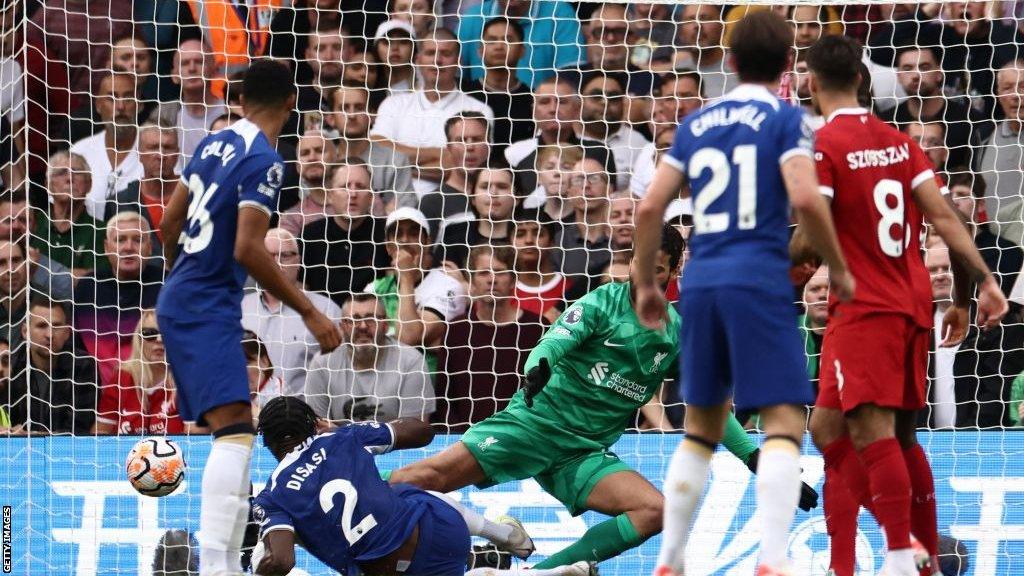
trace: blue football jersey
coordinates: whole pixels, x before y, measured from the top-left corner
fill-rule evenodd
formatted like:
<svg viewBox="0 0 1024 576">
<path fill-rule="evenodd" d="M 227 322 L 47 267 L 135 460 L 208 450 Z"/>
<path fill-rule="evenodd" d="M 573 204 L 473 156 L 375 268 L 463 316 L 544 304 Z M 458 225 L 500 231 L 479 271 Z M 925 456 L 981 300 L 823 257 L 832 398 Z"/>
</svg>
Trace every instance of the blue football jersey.
<svg viewBox="0 0 1024 576">
<path fill-rule="evenodd" d="M 180 177 L 189 190 L 189 203 L 175 262 L 159 298 L 158 309 L 165 316 L 194 318 L 198 315 L 213 315 L 241 317 L 241 301 L 247 271 L 234 259 L 234 254 L 239 208 L 249 205 L 271 214 L 277 209 L 277 199 L 284 173 L 284 161 L 257 126 L 244 118 L 201 141 Z"/>
<path fill-rule="evenodd" d="M 279 464 L 265 487 L 255 499 L 254 514 L 260 525 L 260 538 L 272 530 L 292 530 L 308 551 L 326 565 L 345 574 L 356 568 L 357 562 L 376 559 L 396 550 L 410 535 L 426 508 L 399 497 L 388 483 L 381 479 L 370 448 L 377 452 L 391 448 L 394 433 L 387 424 L 366 423 L 352 425 L 310 439 L 289 453 Z"/>
<path fill-rule="evenodd" d="M 703 109 L 686 116 L 679 126 L 672 146 L 662 160 L 682 172 L 689 184 L 693 201 L 694 228 L 690 241 L 691 257 L 682 280 L 683 287 L 751 286 L 774 291 L 791 291 L 787 273 L 789 266 L 788 248 L 790 216 L 789 202 L 781 173 L 781 164 L 797 154 L 813 158 L 813 131 L 806 123 L 801 109 L 783 102 L 762 86 L 743 84 Z"/>
</svg>

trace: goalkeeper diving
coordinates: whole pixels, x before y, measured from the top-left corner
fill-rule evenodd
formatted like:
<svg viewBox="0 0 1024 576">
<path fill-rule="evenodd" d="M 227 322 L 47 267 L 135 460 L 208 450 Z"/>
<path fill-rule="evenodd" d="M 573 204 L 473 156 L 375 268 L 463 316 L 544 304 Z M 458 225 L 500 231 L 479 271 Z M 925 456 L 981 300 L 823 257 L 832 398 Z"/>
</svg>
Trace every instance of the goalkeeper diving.
<svg viewBox="0 0 1024 576">
<path fill-rule="evenodd" d="M 525 365 L 526 383 L 504 410 L 472 426 L 457 442 L 439 454 L 392 472 L 391 483 L 405 483 L 444 493 L 472 484 L 482 488 L 532 477 L 575 517 L 590 509 L 612 517 L 588 529 L 581 539 L 535 566 L 543 570 L 581 561 L 600 562 L 638 546 L 662 530 L 663 495 L 649 482 L 609 449 L 633 422 L 635 413 L 659 391 L 665 380 L 674 380 L 678 372 L 679 317 L 672 305 L 667 306 L 668 325 L 663 331 L 644 328 L 633 311 L 634 290 L 631 282 L 602 285 L 566 309 L 530 354 Z M 657 282 L 664 288 L 677 276 L 685 243 L 676 228 L 665 226 L 655 266 Z M 736 419 L 730 417 L 723 442 L 727 449 L 755 470 L 759 451 Z M 804 484 L 800 506 L 807 511 L 817 505 L 818 494 Z"/>
</svg>

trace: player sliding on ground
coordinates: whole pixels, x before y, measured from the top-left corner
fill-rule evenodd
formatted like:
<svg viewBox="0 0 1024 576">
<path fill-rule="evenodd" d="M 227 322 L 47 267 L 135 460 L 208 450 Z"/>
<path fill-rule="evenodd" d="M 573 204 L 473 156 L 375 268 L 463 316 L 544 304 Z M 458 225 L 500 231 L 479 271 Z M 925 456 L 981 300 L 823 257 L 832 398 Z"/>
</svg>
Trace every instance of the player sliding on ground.
<svg viewBox="0 0 1024 576">
<path fill-rule="evenodd" d="M 344 574 L 362 574 L 366 576 L 463 576 L 470 553 L 470 535 L 487 538 L 501 549 L 525 559 L 534 550 L 533 543 L 517 521 L 508 517 L 502 524 L 489 521 L 441 494 L 431 493 L 406 485 L 390 485 L 383 480 L 372 456 L 392 450 L 425 447 L 434 437 L 429 424 L 417 419 L 402 419 L 386 424 L 355 424 L 317 435 L 317 416 L 309 405 L 295 397 L 273 398 L 261 411 L 259 429 L 266 446 L 280 462 L 263 491 L 256 497 L 252 511 L 260 527 L 260 542 L 253 554 L 255 573 L 263 576 L 286 574 L 295 566 L 294 547 L 298 542 L 327 566 Z M 585 561 L 575 565 L 528 572 L 532 576 L 586 576 L 591 568 Z M 480 568 L 468 572 L 472 576 L 511 576 L 520 572 Z"/>
<path fill-rule="evenodd" d="M 830 298 L 830 315 L 821 358 L 821 387 L 811 422 L 812 435 L 825 460 L 825 512 L 831 543 L 831 568 L 837 576 L 853 576 L 858 509 L 861 504 L 870 509 L 885 531 L 888 552 L 879 576 L 918 576 L 909 534 L 916 536 L 933 560 L 926 574 L 939 574 L 934 482 L 928 459 L 916 439 L 916 411 L 924 407 L 928 357 L 934 313 L 930 277 L 922 259 L 920 242 L 923 215 L 948 245 L 954 265 L 954 304 L 943 318 L 944 347 L 958 344 L 966 333 L 972 285 L 980 286 L 977 323 L 985 329 L 996 325 L 1007 310 L 1007 302 L 954 209 L 941 196 L 928 158 L 915 142 L 859 106 L 856 98 L 862 47 L 845 36 L 827 36 L 810 48 L 808 56 L 812 102 L 828 122 L 816 135 L 817 168 L 823 194 L 830 200 L 840 242 L 858 282 L 857 295 L 846 303 Z M 794 252 L 803 252 L 799 232 L 794 240 Z"/>
<path fill-rule="evenodd" d="M 471 427 L 460 441 L 439 454 L 393 472 L 392 482 L 405 482 L 445 493 L 472 484 L 483 487 L 532 477 L 575 516 L 589 509 L 614 517 L 589 529 L 577 542 L 536 565 L 542 569 L 582 561 L 602 561 L 637 546 L 661 530 L 663 495 L 648 481 L 608 450 L 631 424 L 637 411 L 677 372 L 678 316 L 664 301 L 662 305 L 670 325 L 668 331 L 644 328 L 634 313 L 632 283 L 612 283 L 596 289 L 568 308 L 547 332 L 526 360 L 526 384 L 505 410 Z M 656 283 L 662 290 L 677 276 L 684 242 L 676 229 L 666 225 L 654 264 Z M 744 461 L 756 461 L 758 451 L 738 422 L 730 417 L 725 440 L 726 447 Z M 817 493 L 805 486 L 803 505 L 808 509 L 817 505 Z"/>
<path fill-rule="evenodd" d="M 800 109 L 781 102 L 776 95 L 781 73 L 789 66 L 793 28 L 772 11 L 749 14 L 737 23 L 731 36 L 730 60 L 742 84 L 713 104 L 683 119 L 671 149 L 664 155 L 636 217 L 637 240 L 634 261 L 637 315 L 646 327 L 676 330 L 675 317 L 666 313 L 665 300 L 656 280 L 660 226 L 666 205 L 678 196 L 687 180 L 694 196 L 694 228 L 691 244 L 692 258 L 683 279 L 678 313 L 682 317 L 680 367 L 683 396 L 687 404 L 686 435 L 670 461 L 665 483 L 665 529 L 656 575 L 684 574 L 684 553 L 693 514 L 704 489 L 712 453 L 722 438 L 731 394 L 737 409 L 759 409 L 766 436 L 757 471 L 758 516 L 761 520 L 761 543 L 758 576 L 790 575 L 787 551 L 790 530 L 800 494 L 800 455 L 805 419 L 804 405 L 813 400 L 789 277 L 790 261 L 788 250 L 790 206 L 830 266 L 833 293 L 846 300 L 853 295 L 854 283 L 840 251 L 826 203 L 818 193 L 813 161 L 812 134 Z"/>
<path fill-rule="evenodd" d="M 293 310 L 298 311 L 324 353 L 336 348 L 342 339 L 338 326 L 317 310 L 293 282 L 286 280 L 263 243 L 271 216 L 277 209 L 277 198 L 284 174 L 284 162 L 275 149 L 277 137 L 295 105 L 296 92 L 292 71 L 282 63 L 258 59 L 247 69 L 242 84 L 242 101 L 245 118 L 201 141 L 186 168 L 161 220 L 164 255 L 171 269 L 156 306 L 159 324 L 177 390 L 177 403 L 182 419 L 210 427 L 214 439 L 203 471 L 200 516 L 200 573 L 204 576 L 241 575 L 240 554 L 249 508 L 250 464 L 254 434 L 246 361 L 242 349 L 241 302 L 246 273 Z"/>
</svg>

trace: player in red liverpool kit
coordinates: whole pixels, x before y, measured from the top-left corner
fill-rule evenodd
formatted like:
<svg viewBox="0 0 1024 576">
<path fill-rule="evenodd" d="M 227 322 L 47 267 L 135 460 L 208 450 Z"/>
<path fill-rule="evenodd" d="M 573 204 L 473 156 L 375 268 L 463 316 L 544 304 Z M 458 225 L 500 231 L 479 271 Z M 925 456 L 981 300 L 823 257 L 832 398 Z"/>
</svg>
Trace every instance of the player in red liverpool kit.
<svg viewBox="0 0 1024 576">
<path fill-rule="evenodd" d="M 942 198 L 928 159 L 914 142 L 857 105 L 861 48 L 854 40 L 839 36 L 827 36 L 810 49 L 807 60 L 811 71 L 810 88 L 815 105 L 829 121 L 816 135 L 816 159 L 822 192 L 830 199 L 842 249 L 859 284 L 854 300 L 842 303 L 830 299 L 830 318 L 822 352 L 820 392 L 810 428 L 826 460 L 825 517 L 834 543 L 832 567 L 837 576 L 853 576 L 852 530 L 856 529 L 857 503 L 867 505 L 884 529 L 889 551 L 879 576 L 918 576 L 910 543 L 911 530 L 933 556 L 937 553 L 933 480 L 925 454 L 916 442 L 914 413 L 925 405 L 925 382 L 932 314 L 930 279 L 922 261 L 920 240 L 923 218 L 927 218 L 948 245 L 961 273 L 959 286 L 979 285 L 978 323 L 986 327 L 996 325 L 1007 310 L 1006 300 L 951 206 Z M 959 342 L 966 331 L 968 291 L 961 290 L 957 303 L 944 318 L 945 346 Z M 799 233 L 794 246 L 800 252 Z"/>
</svg>

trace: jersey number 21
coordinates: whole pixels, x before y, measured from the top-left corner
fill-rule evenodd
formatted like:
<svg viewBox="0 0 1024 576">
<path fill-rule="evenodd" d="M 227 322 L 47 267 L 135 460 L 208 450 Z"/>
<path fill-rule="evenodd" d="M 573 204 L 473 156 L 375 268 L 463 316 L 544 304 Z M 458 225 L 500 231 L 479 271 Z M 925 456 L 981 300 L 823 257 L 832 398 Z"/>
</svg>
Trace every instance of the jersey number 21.
<svg viewBox="0 0 1024 576">
<path fill-rule="evenodd" d="M 734 176 L 733 165 L 736 169 L 735 175 L 738 193 L 737 228 L 741 230 L 751 230 L 756 228 L 757 190 L 757 146 L 752 144 L 736 146 L 733 150 L 731 162 L 725 153 L 719 149 L 708 147 L 700 149 L 692 156 L 689 164 L 688 175 L 691 182 L 702 175 L 705 170 L 710 170 L 712 176 L 698 193 L 694 192 L 694 233 L 700 234 L 725 232 L 731 225 L 731 214 L 727 212 L 706 213 L 708 209 L 727 189 Z"/>
</svg>

